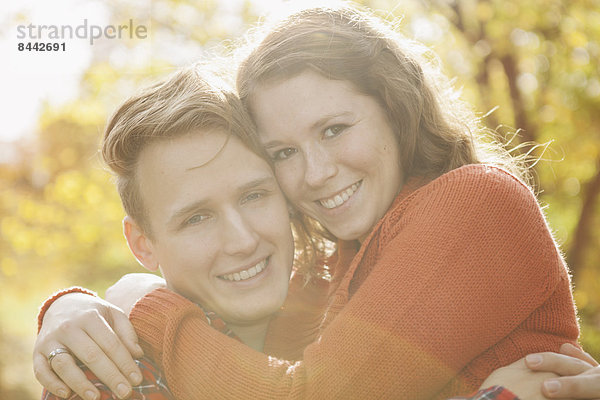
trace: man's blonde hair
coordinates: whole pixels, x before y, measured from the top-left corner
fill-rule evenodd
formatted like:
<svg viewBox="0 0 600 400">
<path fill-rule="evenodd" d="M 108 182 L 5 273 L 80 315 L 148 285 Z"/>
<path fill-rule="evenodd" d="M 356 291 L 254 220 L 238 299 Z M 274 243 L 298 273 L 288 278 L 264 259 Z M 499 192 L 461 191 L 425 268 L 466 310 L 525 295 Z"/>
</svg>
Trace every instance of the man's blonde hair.
<svg viewBox="0 0 600 400">
<path fill-rule="evenodd" d="M 152 232 L 147 213 L 136 179 L 136 166 L 140 155 L 144 148 L 155 141 L 168 139 L 199 130 L 219 129 L 241 140 L 251 151 L 268 160 L 253 131 L 254 126 L 238 97 L 225 81 L 210 73 L 197 65 L 180 70 L 166 79 L 147 88 L 125 101 L 110 118 L 105 131 L 102 144 L 102 154 L 104 161 L 116 176 L 117 187 L 125 212 L 137 222 L 147 235 L 151 236 Z"/>
</svg>

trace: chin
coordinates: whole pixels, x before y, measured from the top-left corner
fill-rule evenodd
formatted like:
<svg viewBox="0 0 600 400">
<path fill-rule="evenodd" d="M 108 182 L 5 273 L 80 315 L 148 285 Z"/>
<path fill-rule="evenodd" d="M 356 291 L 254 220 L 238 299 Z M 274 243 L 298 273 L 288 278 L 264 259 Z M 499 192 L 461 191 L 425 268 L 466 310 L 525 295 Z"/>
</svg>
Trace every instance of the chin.
<svg viewBox="0 0 600 400">
<path fill-rule="evenodd" d="M 236 315 L 231 318 L 223 318 L 224 321 L 229 324 L 241 326 L 248 326 L 257 324 L 265 322 L 272 317 L 279 308 L 274 310 L 270 308 L 266 310 L 249 310 L 249 312 L 241 315 Z"/>
<path fill-rule="evenodd" d="M 254 303 L 246 301 L 241 303 L 239 309 L 245 310 L 245 312 L 235 315 L 238 323 L 243 324 L 250 324 L 263 321 L 273 316 L 280 309 L 284 302 L 286 296 L 283 293 L 283 295 L 266 302 L 258 302 Z"/>
<path fill-rule="evenodd" d="M 367 235 L 370 231 L 371 227 L 367 229 L 362 227 L 350 226 L 352 227 L 339 227 L 336 229 L 329 229 L 330 232 L 337 238 L 341 240 L 350 241 L 355 240 L 359 240 Z"/>
</svg>

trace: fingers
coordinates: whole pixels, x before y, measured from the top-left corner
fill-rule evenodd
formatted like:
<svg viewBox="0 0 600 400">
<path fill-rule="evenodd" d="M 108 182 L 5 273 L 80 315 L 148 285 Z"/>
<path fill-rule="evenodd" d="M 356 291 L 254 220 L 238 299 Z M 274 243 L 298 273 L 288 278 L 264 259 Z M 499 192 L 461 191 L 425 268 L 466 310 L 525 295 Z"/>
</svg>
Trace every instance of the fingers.
<svg viewBox="0 0 600 400">
<path fill-rule="evenodd" d="M 573 357 L 578 358 L 589 363 L 590 365 L 594 366 L 598 366 L 599 364 L 590 354 L 575 346 L 569 343 L 564 343 L 560 348 L 559 352 L 562 354 Z"/>
<path fill-rule="evenodd" d="M 133 347 L 137 354 L 143 355 L 141 348 L 136 342 L 137 336 L 129 321 L 120 310 L 114 309 L 111 325 L 115 326 L 114 331 L 106 324 L 104 324 L 104 329 L 90 329 L 89 334 L 92 339 L 102 350 L 112 364 L 114 364 L 133 386 L 142 382 L 142 374 L 127 348 L 122 341 L 124 335 L 129 343 L 129 346 Z M 118 327 L 112 324 L 118 323 Z M 108 365 L 104 364 L 105 368 Z M 118 375 L 112 374 L 116 377 Z"/>
<path fill-rule="evenodd" d="M 531 354 L 525 357 L 525 364 L 531 369 L 537 371 L 552 372 L 562 376 L 571 375 L 578 375 L 592 368 L 590 364 L 580 359 L 557 353 L 546 352 L 542 353 Z"/>
<path fill-rule="evenodd" d="M 50 366 L 54 371 L 62 380 L 68 386 L 83 399 L 88 400 L 96 400 L 100 398 L 100 395 L 97 389 L 87 378 L 83 371 L 77 366 L 73 356 L 67 353 L 63 353 L 58 355 L 52 359 Z"/>
<path fill-rule="evenodd" d="M 133 326 L 127 316 L 120 310 L 115 308 L 110 308 L 111 326 L 121 341 L 134 358 L 139 358 L 143 356 L 143 351 L 138 342 L 138 338 Z"/>
<path fill-rule="evenodd" d="M 562 398 L 585 399 L 600 399 L 600 371 L 599 367 L 596 367 L 597 372 L 593 373 L 588 372 L 581 375 L 556 378 L 545 381 L 543 385 L 542 392 L 547 398 Z"/>
<path fill-rule="evenodd" d="M 131 394 L 131 386 L 128 379 L 134 384 L 139 384 L 142 380 L 142 374 L 128 351 L 130 347 L 136 356 L 142 353 L 137 344 L 137 338 L 130 324 L 124 320 L 122 313 L 118 313 L 116 308 L 102 300 L 90 296 L 78 297 L 74 295 L 66 295 L 58 299 L 48 310 L 34 348 L 34 369 L 41 383 L 53 393 L 60 395 L 69 392 L 68 386 L 84 399 L 99 399 L 98 389 L 87 379 L 86 375 L 76 363 L 76 358 L 85 363 L 92 373 L 120 398 L 125 398 Z M 46 358 L 52 351 L 59 348 L 69 349 L 72 354 L 60 353 L 53 358 L 50 366 Z M 117 334 L 108 324 L 117 321 Z"/>
<path fill-rule="evenodd" d="M 537 371 L 544 371 L 556 373 L 562 377 L 545 380 L 542 387 L 542 393 L 548 398 L 596 399 L 600 399 L 600 366 L 593 367 L 588 361 L 592 362 L 597 365 L 594 359 L 574 346 L 570 345 L 563 345 L 561 348 L 561 354 L 553 353 L 540 353 L 528 355 L 525 359 L 526 365 L 530 368 Z"/>
<path fill-rule="evenodd" d="M 131 386 L 122 372 L 112 359 L 107 356 L 106 352 L 120 361 L 127 358 L 121 354 L 125 353 L 131 359 L 128 352 L 103 319 L 92 319 L 85 332 L 79 330 L 71 333 L 69 340 L 71 352 L 93 372 L 97 377 L 101 381 L 120 398 L 126 398 L 131 392 Z M 59 377 L 77 393 L 81 395 L 80 389 L 81 385 L 74 387 L 74 377 L 79 376 L 80 369 L 67 361 L 63 361 L 66 365 L 62 368 L 58 369 L 56 365 L 58 360 L 58 356 L 52 361 L 52 367 Z M 133 361 L 131 360 L 132 365 L 127 363 L 123 368 L 126 375 L 139 374 L 140 378 L 134 376 L 137 384 L 141 379 L 141 373 Z M 115 353 L 120 354 L 115 357 Z"/>
<path fill-rule="evenodd" d="M 70 390 L 56 375 L 50 367 L 45 356 L 39 353 L 35 353 L 33 359 L 33 364 L 34 374 L 37 380 L 50 392 L 59 397 L 65 398 L 70 394 Z"/>
</svg>

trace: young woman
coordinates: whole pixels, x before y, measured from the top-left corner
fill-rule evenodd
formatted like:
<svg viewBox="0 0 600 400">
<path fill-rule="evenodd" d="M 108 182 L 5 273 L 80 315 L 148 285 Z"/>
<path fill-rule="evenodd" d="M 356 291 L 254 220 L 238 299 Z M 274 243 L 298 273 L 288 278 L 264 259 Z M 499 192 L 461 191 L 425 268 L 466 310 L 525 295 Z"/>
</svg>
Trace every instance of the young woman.
<svg viewBox="0 0 600 400">
<path fill-rule="evenodd" d="M 442 398 L 475 390 L 492 371 L 536 351 L 557 351 L 563 342 L 576 342 L 578 331 L 567 270 L 532 192 L 502 152 L 483 145 L 482 131 L 435 72 L 420 60 L 419 47 L 385 28 L 379 20 L 349 8 L 336 10 L 313 9 L 297 13 L 272 30 L 243 63 L 238 74 L 238 92 L 254 118 L 261 141 L 274 162 L 275 173 L 301 224 L 296 236 L 304 239 L 300 254 L 307 259 L 322 260 L 332 241 L 337 249 L 324 271 L 304 271 L 309 283 L 293 281 L 284 311 L 271 326 L 263 354 L 241 347 L 210 329 L 192 303 L 164 290 L 153 291 L 136 304 L 129 315 L 146 350 L 161 366 L 177 398 L 230 397 L 242 394 L 251 398 Z"/>
</svg>

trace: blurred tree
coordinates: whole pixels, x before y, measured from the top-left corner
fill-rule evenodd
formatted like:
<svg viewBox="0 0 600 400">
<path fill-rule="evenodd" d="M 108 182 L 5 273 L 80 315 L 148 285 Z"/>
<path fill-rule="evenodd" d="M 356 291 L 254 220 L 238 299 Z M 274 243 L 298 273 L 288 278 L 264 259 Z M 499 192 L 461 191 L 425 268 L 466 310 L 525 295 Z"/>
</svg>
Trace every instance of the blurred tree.
<svg viewBox="0 0 600 400">
<path fill-rule="evenodd" d="M 532 166 L 537 191 L 546 208 L 550 224 L 563 248 L 574 279 L 575 295 L 582 319 L 582 343 L 597 359 L 600 355 L 600 267 L 598 263 L 600 256 L 600 218 L 598 210 L 600 191 L 600 85 L 599 75 L 600 43 L 600 2 L 583 0 L 569 2 L 540 0 L 526 2 L 490 0 L 470 0 L 454 1 L 434 0 L 421 2 L 422 8 L 414 14 L 433 22 L 440 16 L 451 25 L 448 37 L 429 43 L 442 51 L 441 55 L 476 106 L 483 113 L 498 108 L 496 112 L 485 115 L 487 125 L 497 130 L 512 147 L 521 143 L 550 143 L 533 150 L 533 156 L 542 160 Z M 419 37 L 418 28 L 412 32 Z"/>
</svg>

